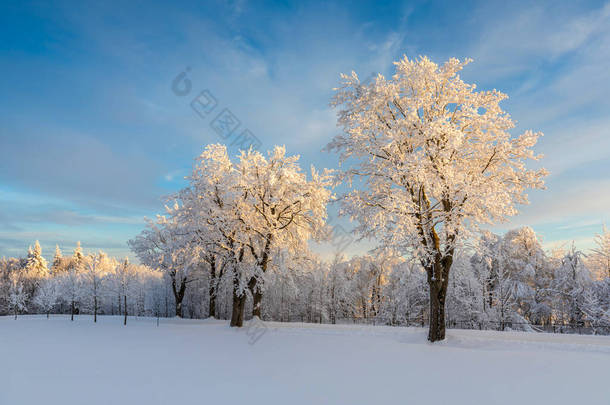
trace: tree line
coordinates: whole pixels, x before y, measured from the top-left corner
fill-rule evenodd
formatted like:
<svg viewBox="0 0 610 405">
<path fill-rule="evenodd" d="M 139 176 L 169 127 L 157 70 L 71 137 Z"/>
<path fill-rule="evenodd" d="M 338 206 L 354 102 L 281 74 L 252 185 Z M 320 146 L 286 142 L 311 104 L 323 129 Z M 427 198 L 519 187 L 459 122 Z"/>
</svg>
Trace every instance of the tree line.
<svg viewBox="0 0 610 405">
<path fill-rule="evenodd" d="M 466 328 L 512 329 L 530 331 L 537 327 L 551 324 L 601 334 L 610 334 L 610 232 L 605 229 L 595 240 L 595 248 L 586 252 L 576 250 L 573 245 L 545 251 L 532 228 L 524 227 L 500 235 L 486 233 L 457 257 L 450 281 L 447 302 L 447 323 Z M 133 264 L 107 256 L 102 252 L 84 255 L 79 244 L 70 257 L 64 257 L 57 246 L 52 263 L 48 265 L 37 242 L 24 258 L 2 258 L 0 264 L 0 314 L 34 313 L 89 314 L 95 322 L 98 314 L 150 316 L 231 319 L 232 314 L 234 281 L 230 272 L 219 271 L 224 265 L 218 262 L 218 268 L 206 261 L 189 263 L 180 273 Z M 265 293 L 260 304 L 260 315 L 264 320 L 325 323 L 362 322 L 401 326 L 422 326 L 428 324 L 429 312 L 426 272 L 417 261 L 405 259 L 388 250 L 377 250 L 375 254 L 351 257 L 338 254 L 327 261 L 312 253 L 293 255 L 278 251 L 265 276 Z M 247 292 L 244 308 L 249 315 L 254 311 L 254 296 Z M 174 289 L 176 277 L 185 279 L 177 298 Z"/>
<path fill-rule="evenodd" d="M 160 271 L 142 265 L 130 263 L 128 259 L 119 260 L 109 256 L 102 251 L 92 254 L 84 255 L 79 241 L 71 256 L 64 257 L 58 245 L 50 266 L 43 256 L 40 245 L 37 241 L 24 258 L 0 258 L 0 313 L 14 315 L 16 319 L 19 313 L 40 313 L 48 315 L 52 313 L 70 314 L 73 321 L 75 315 L 84 313 L 93 315 L 93 321 L 96 322 L 98 314 L 122 315 L 126 324 L 128 315 L 145 316 L 154 316 L 162 313 L 165 299 L 163 275 Z"/>
</svg>

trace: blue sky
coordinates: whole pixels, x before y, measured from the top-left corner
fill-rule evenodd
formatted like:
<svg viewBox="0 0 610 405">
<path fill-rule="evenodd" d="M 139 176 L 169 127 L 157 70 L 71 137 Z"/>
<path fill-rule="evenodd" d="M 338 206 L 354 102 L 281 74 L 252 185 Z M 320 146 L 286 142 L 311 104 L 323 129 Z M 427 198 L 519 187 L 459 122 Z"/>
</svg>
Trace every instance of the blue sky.
<svg viewBox="0 0 610 405">
<path fill-rule="evenodd" d="M 328 105 L 340 73 L 354 70 L 363 78 L 374 72 L 392 73 L 392 62 L 402 56 L 427 55 L 439 63 L 452 56 L 475 59 L 461 75 L 483 89 L 500 89 L 511 97 L 502 104 L 518 123 L 514 134 L 529 128 L 546 133 L 536 150 L 546 155 L 543 164 L 551 172 L 546 190 L 531 193 L 531 205 L 522 208 L 522 213 L 496 231 L 529 224 L 541 235 L 547 247 L 573 240 L 582 248 L 588 248 L 604 222 L 610 222 L 610 3 L 590 2 L 465 2 L 345 3 L 267 3 L 233 2 L 165 2 L 59 2 L 51 6 L 42 2 L 2 2 L 0 12 L 0 256 L 24 255 L 28 245 L 38 238 L 48 257 L 57 242 L 67 253 L 79 239 L 87 250 L 102 249 L 113 255 L 129 255 L 126 241 L 142 230 L 144 217 L 163 211 L 161 197 L 181 188 L 194 160 L 207 143 L 224 142 L 210 127 L 211 117 L 201 118 L 189 106 L 190 100 L 205 88 L 218 100 L 218 109 L 227 108 L 262 142 L 262 149 L 284 143 L 290 153 L 300 154 L 303 166 L 336 167 L 336 156 L 319 151 L 338 132 L 334 113 Z M 172 93 L 172 80 L 186 69 L 193 90 L 184 97 Z M 354 243 L 347 253 L 358 253 L 365 247 Z"/>
</svg>

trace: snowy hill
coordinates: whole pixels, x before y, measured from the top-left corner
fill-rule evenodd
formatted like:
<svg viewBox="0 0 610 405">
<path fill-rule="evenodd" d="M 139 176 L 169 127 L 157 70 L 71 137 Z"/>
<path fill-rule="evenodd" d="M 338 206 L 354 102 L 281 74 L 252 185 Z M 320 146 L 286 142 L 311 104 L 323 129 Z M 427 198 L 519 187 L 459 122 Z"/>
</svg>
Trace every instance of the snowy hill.
<svg viewBox="0 0 610 405">
<path fill-rule="evenodd" d="M 610 404 L 610 385 L 607 380 L 610 361 L 610 337 L 561 335 L 508 332 L 449 330 L 447 340 L 439 344 L 427 344 L 424 329 L 339 325 L 284 324 L 252 321 L 241 330 L 231 329 L 225 321 L 162 319 L 158 327 L 152 318 L 130 319 L 126 328 L 119 317 L 100 317 L 96 325 L 89 316 L 81 316 L 73 323 L 65 316 L 55 316 L 48 320 L 40 316 L 24 316 L 15 321 L 10 317 L 0 317 L 0 405 L 194 404 L 416 404 L 431 401 L 440 404 Z M 441 374 L 441 380 L 431 377 Z"/>
</svg>

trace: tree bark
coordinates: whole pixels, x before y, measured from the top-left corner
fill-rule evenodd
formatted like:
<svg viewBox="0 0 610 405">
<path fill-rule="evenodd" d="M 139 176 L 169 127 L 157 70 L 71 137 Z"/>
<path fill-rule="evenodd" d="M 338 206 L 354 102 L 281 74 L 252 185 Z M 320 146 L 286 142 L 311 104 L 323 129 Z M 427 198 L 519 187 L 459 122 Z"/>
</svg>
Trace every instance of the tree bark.
<svg viewBox="0 0 610 405">
<path fill-rule="evenodd" d="M 438 254 L 435 261 L 431 267 L 427 269 L 430 301 L 430 314 L 428 340 L 431 342 L 437 342 L 445 339 L 445 306 L 448 287 L 449 275 L 450 270 L 453 260 L 452 256 L 453 250 L 450 254 L 442 258 Z"/>
<path fill-rule="evenodd" d="M 124 325 L 128 324 L 127 323 L 127 299 L 126 294 L 123 296 L 124 300 Z"/>
<path fill-rule="evenodd" d="M 97 313 L 98 307 L 97 300 L 97 296 L 94 296 L 94 323 L 98 322 L 97 321 Z"/>
<path fill-rule="evenodd" d="M 232 316 L 230 324 L 231 327 L 243 327 L 244 315 L 245 311 L 246 295 L 244 291 L 240 296 L 238 292 L 237 286 L 235 286 L 233 292 L 233 301 Z"/>
<path fill-rule="evenodd" d="M 74 319 L 75 305 L 75 304 L 73 300 L 71 302 L 71 321 L 75 320 Z"/>
<path fill-rule="evenodd" d="M 253 298 L 253 311 L 252 315 L 258 317 L 262 319 L 262 296 L 263 298 L 262 290 L 262 286 L 257 286 L 257 281 L 254 277 L 249 283 L 249 288 L 252 294 Z M 270 251 L 272 238 L 272 234 L 268 234 L 266 240 L 265 246 L 264 246 L 262 254 L 259 261 L 259 265 L 261 269 L 263 274 L 266 273 L 268 266 L 270 258 Z M 254 250 L 252 250 L 252 254 L 256 257 Z"/>
<path fill-rule="evenodd" d="M 237 275 L 238 274 L 234 274 L 233 283 L 233 298 L 232 315 L 230 325 L 232 327 L 242 327 L 243 325 L 245 309 L 246 297 L 246 291 L 240 291 L 240 281 Z M 244 254 L 244 249 L 242 248 L 239 253 L 238 262 L 242 262 Z M 250 287 L 253 279 L 255 283 L 254 277 L 249 283 L 248 287 Z"/>
<path fill-rule="evenodd" d="M 253 294 L 253 316 L 258 316 L 256 317 L 262 318 L 261 314 L 262 300 L 262 294 L 259 288 Z"/>
<path fill-rule="evenodd" d="M 175 300 L 175 315 L 181 318 L 183 317 L 182 304 L 183 299 L 185 295 L 185 291 L 187 282 L 186 276 L 182 278 L 180 288 L 177 287 L 176 282 L 175 275 L 172 278 L 172 290 L 174 294 Z"/>
<path fill-rule="evenodd" d="M 215 295 L 210 295 L 209 304 L 209 312 L 208 317 L 213 318 L 217 317 L 216 316 L 216 299 Z"/>
<path fill-rule="evenodd" d="M 209 310 L 208 317 L 215 317 L 216 311 L 216 261 L 214 257 L 210 261 L 210 271 L 209 294 Z"/>
<path fill-rule="evenodd" d="M 234 282 L 233 297 L 233 306 L 231 322 L 231 326 L 239 327 L 243 326 L 245 307 L 247 296 L 246 291 L 241 292 L 241 296 L 238 292 L 239 290 L 239 280 L 235 278 Z M 256 291 L 256 278 L 252 277 L 248 283 L 248 289 L 251 291 Z M 253 309 L 253 316 L 258 316 L 260 317 L 260 304 L 259 309 L 258 315 Z M 261 292 L 259 299 L 262 299 L 262 294 Z M 253 293 L 253 297 L 256 295 Z"/>
<path fill-rule="evenodd" d="M 439 280 L 440 281 L 433 281 L 429 283 L 430 301 L 430 315 L 428 341 L 433 342 L 440 341 L 445 339 L 445 301 L 447 288 L 445 284 Z"/>
</svg>

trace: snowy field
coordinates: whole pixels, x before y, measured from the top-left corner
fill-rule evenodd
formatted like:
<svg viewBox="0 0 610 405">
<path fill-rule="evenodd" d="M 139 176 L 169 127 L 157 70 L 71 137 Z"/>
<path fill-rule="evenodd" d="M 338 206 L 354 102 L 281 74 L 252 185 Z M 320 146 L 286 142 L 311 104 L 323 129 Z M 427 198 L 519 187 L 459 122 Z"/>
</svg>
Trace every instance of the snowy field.
<svg viewBox="0 0 610 405">
<path fill-rule="evenodd" d="M 151 318 L 130 319 L 126 328 L 119 317 L 103 317 L 94 325 L 90 316 L 80 316 L 72 324 L 67 316 L 54 316 L 49 320 L 39 316 L 22 316 L 16 321 L 9 317 L 0 317 L 0 405 L 215 404 L 414 404 L 425 403 L 448 404 L 610 404 L 610 337 L 556 335 L 531 333 L 449 330 L 447 342 L 433 345 L 426 343 L 424 329 L 360 326 L 261 323 L 239 330 L 229 328 L 227 322 L 161 319 L 159 327 Z"/>
</svg>

